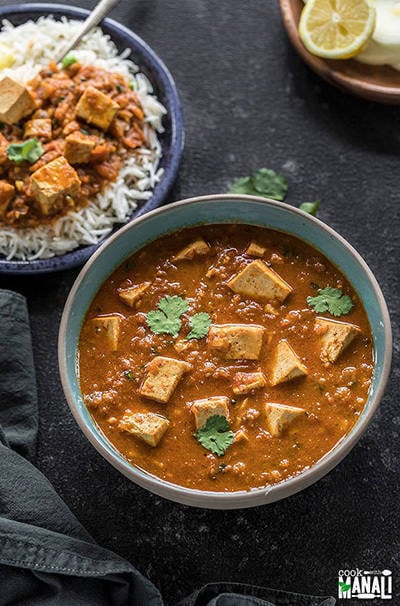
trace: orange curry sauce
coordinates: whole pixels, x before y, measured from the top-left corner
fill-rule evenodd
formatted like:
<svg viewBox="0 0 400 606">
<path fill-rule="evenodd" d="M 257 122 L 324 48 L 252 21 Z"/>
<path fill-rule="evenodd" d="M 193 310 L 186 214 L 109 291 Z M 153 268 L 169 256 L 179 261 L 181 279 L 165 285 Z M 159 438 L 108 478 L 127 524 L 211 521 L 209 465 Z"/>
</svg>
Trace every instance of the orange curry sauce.
<svg viewBox="0 0 400 606">
<path fill-rule="evenodd" d="M 80 384 L 83 396 L 95 421 L 113 445 L 131 464 L 172 483 L 195 489 L 218 491 L 248 490 L 280 482 L 309 468 L 340 441 L 354 426 L 367 401 L 373 370 L 373 351 L 370 327 L 361 301 L 348 281 L 323 255 L 297 238 L 267 229 L 240 225 L 194 227 L 160 239 L 136 253 L 107 279 L 93 300 L 82 327 L 79 349 Z M 320 336 L 315 325 L 317 314 L 307 304 L 307 298 L 328 285 L 339 288 L 352 299 L 354 306 L 350 313 L 338 320 L 358 325 L 360 332 L 334 363 L 322 362 Z M 229 360 L 218 350 L 210 349 L 207 337 L 186 341 L 189 317 L 198 312 L 208 312 L 214 324 L 259 324 L 267 329 L 259 360 Z M 242 297 L 227 286 L 227 281 L 255 259 L 244 252 L 252 240 L 266 248 L 262 259 L 294 289 L 283 303 L 274 302 L 270 304 Z M 193 401 L 212 396 L 227 396 L 229 400 L 229 423 L 237 438 L 220 458 L 206 450 L 195 437 L 196 427 L 190 406 Z M 146 374 L 146 365 L 158 355 L 189 362 L 193 368 L 183 376 L 168 403 L 163 404 L 141 396 L 139 391 Z M 182 327 L 178 337 L 154 334 L 147 325 L 146 314 L 166 295 L 179 295 L 188 301 L 190 308 L 182 317 Z M 118 426 L 123 415 L 138 412 L 154 412 L 166 417 L 171 423 L 157 446 L 152 447 Z M 270 378 L 277 344 L 283 339 L 287 341 L 307 368 L 308 375 L 271 387 Z M 266 421 L 265 406 L 268 401 L 306 409 L 278 436 L 271 435 Z M 121 317 L 121 330 L 117 350 L 111 351 L 102 334 L 95 330 L 93 318 L 116 313 Z M 238 372 L 253 372 L 262 370 L 267 385 L 240 396 L 234 395 L 232 388 L 233 377 Z M 211 246 L 208 254 L 177 262 L 172 260 L 175 254 L 199 235 Z M 119 290 L 146 282 L 151 283 L 132 309 L 118 297 Z M 335 318 L 325 313 L 319 315 L 331 320 Z"/>
</svg>

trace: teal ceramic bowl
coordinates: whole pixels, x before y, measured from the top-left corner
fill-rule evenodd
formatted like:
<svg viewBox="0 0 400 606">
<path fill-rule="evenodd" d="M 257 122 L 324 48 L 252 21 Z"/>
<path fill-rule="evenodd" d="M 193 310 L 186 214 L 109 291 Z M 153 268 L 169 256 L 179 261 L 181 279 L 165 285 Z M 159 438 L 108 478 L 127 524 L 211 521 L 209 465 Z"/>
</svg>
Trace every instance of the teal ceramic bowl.
<svg viewBox="0 0 400 606">
<path fill-rule="evenodd" d="M 86 436 L 104 458 L 132 481 L 158 495 L 185 504 L 204 508 L 230 509 L 262 505 L 287 497 L 314 483 L 338 464 L 357 442 L 368 425 L 382 397 L 390 369 L 392 342 L 390 321 L 385 301 L 378 284 L 371 271 L 357 252 L 338 234 L 319 220 L 286 204 L 249 196 L 213 195 L 184 200 L 151 212 L 129 223 L 106 241 L 84 266 L 69 295 L 62 318 L 59 336 L 59 365 L 64 392 L 75 419 Z M 322 252 L 345 274 L 363 301 L 373 333 L 375 364 L 372 387 L 365 408 L 353 430 L 309 470 L 275 485 L 265 488 L 227 493 L 193 490 L 163 481 L 129 464 L 115 449 L 95 424 L 82 399 L 79 384 L 77 357 L 78 339 L 85 314 L 93 298 L 104 281 L 125 259 L 140 248 L 164 235 L 186 227 L 215 223 L 239 223 L 255 225 L 282 231 L 297 236 Z"/>
</svg>

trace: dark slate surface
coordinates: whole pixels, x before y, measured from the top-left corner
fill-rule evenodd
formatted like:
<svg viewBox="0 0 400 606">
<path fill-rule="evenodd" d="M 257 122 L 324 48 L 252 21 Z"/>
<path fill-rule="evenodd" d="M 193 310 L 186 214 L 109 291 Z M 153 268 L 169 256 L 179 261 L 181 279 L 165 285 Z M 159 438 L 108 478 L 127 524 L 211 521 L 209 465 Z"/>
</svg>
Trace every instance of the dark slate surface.
<svg viewBox="0 0 400 606">
<path fill-rule="evenodd" d="M 325 478 L 302 493 L 276 504 L 253 510 L 225 512 L 195 510 L 164 501 L 131 484 L 101 458 L 81 434 L 65 404 L 58 375 L 56 355 L 57 329 L 63 305 L 77 271 L 25 279 L 0 276 L 0 285 L 24 293 L 29 299 L 39 387 L 41 415 L 38 464 L 83 524 L 101 544 L 128 558 L 161 589 L 168 605 L 207 581 L 236 580 L 305 592 L 336 595 L 338 569 L 346 567 L 388 568 L 399 574 L 399 407 L 400 374 L 398 365 L 400 300 L 399 259 L 400 248 L 399 193 L 400 110 L 369 103 L 336 91 L 313 75 L 294 53 L 285 36 L 276 3 L 265 0 L 219 0 L 124 0 L 112 15 L 137 31 L 162 57 L 175 76 L 184 106 L 187 142 L 180 175 L 170 200 L 201 194 L 223 192 L 232 179 L 262 165 L 287 172 L 290 183 L 289 202 L 294 204 L 317 197 L 322 199 L 320 218 L 338 230 L 360 251 L 375 272 L 387 298 L 394 326 L 395 358 L 390 384 L 380 410 L 367 432 L 349 456 Z"/>
</svg>

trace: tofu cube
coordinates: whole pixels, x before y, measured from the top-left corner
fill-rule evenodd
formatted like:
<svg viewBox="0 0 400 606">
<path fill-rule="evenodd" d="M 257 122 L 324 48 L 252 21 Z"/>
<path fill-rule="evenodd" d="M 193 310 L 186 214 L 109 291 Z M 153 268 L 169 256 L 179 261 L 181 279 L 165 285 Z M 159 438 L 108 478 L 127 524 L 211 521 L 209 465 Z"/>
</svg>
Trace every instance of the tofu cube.
<svg viewBox="0 0 400 606">
<path fill-rule="evenodd" d="M 25 139 L 37 137 L 45 140 L 50 140 L 52 136 L 52 123 L 50 118 L 37 118 L 28 121 L 25 125 L 24 135 Z"/>
<path fill-rule="evenodd" d="M 277 403 L 266 403 L 265 410 L 267 422 L 267 428 L 270 434 L 275 437 L 280 437 L 291 422 L 296 418 L 302 415 L 306 412 L 303 408 L 295 407 Z"/>
<path fill-rule="evenodd" d="M 196 428 L 199 429 L 206 425 L 208 418 L 215 415 L 223 416 L 229 419 L 229 398 L 225 396 L 214 396 L 208 398 L 197 400 L 191 403 L 190 410 L 193 414 L 195 419 Z"/>
<path fill-rule="evenodd" d="M 110 315 L 108 316 L 98 316 L 92 319 L 95 332 L 99 337 L 104 339 L 109 348 L 113 351 L 117 350 L 118 346 L 119 339 L 120 333 L 120 327 L 121 317 L 117 315 Z"/>
<path fill-rule="evenodd" d="M 307 369 L 301 360 L 290 345 L 286 340 L 281 340 L 277 346 L 271 374 L 270 383 L 273 386 L 289 381 L 302 376 L 306 376 L 308 373 Z"/>
<path fill-rule="evenodd" d="M 4 77 L 0 82 L 0 122 L 1 122 L 11 125 L 16 123 L 22 118 L 31 114 L 35 108 L 35 101 L 26 87 L 8 77 Z"/>
<path fill-rule="evenodd" d="M 8 204 L 14 195 L 15 194 L 15 190 L 14 186 L 5 180 L 0 180 L 0 216 L 4 215 L 4 214 L 7 209 Z"/>
<path fill-rule="evenodd" d="M 264 387 L 266 385 L 266 381 L 263 372 L 237 372 L 233 377 L 233 387 L 232 387 L 234 395 L 240 395 L 248 393 L 252 390 Z"/>
<path fill-rule="evenodd" d="M 265 247 L 254 241 L 251 241 L 247 248 L 245 252 L 246 255 L 254 257 L 263 257 L 265 254 L 267 249 Z"/>
<path fill-rule="evenodd" d="M 150 361 L 146 367 L 146 376 L 140 388 L 140 394 L 144 397 L 155 400 L 162 403 L 167 403 L 171 397 L 183 375 L 193 368 L 189 363 L 171 358 L 161 356 L 157 356 Z"/>
<path fill-rule="evenodd" d="M 0 133 L 0 165 L 3 164 L 8 161 L 8 157 L 7 156 L 6 151 L 9 145 L 9 141 Z"/>
<path fill-rule="evenodd" d="M 259 359 L 263 343 L 263 338 L 265 330 L 263 326 L 247 324 L 225 324 L 221 325 L 211 325 L 208 336 L 208 344 L 210 349 L 215 349 L 221 351 L 226 359 L 245 359 L 254 360 Z"/>
<path fill-rule="evenodd" d="M 192 242 L 175 255 L 173 259 L 175 261 L 188 260 L 192 260 L 196 256 L 200 256 L 205 255 L 209 252 L 210 248 L 203 238 L 199 237 Z"/>
<path fill-rule="evenodd" d="M 316 330 L 320 337 L 321 347 L 320 358 L 325 363 L 334 363 L 348 346 L 361 331 L 359 327 L 350 323 L 342 322 L 321 317 L 318 317 L 315 324 Z"/>
<path fill-rule="evenodd" d="M 68 193 L 72 198 L 78 194 L 81 182 L 75 170 L 66 160 L 62 155 L 37 170 L 31 175 L 31 185 L 33 195 L 43 215 L 50 215 L 57 209 L 57 205 Z"/>
<path fill-rule="evenodd" d="M 92 86 L 88 86 L 80 98 L 76 107 L 76 115 L 80 118 L 91 124 L 92 124 L 105 131 L 108 129 L 117 112 L 120 108 L 118 104 L 110 97 Z"/>
<path fill-rule="evenodd" d="M 266 301 L 278 300 L 282 303 L 293 290 L 279 275 L 262 261 L 258 259 L 248 264 L 245 268 L 227 282 L 232 291 L 246 298 L 251 298 Z"/>
<path fill-rule="evenodd" d="M 161 415 L 149 412 L 150 413 L 136 413 L 129 415 L 124 415 L 119 424 L 119 428 L 130 433 L 152 447 L 156 447 L 170 425 L 170 421 Z"/>
<path fill-rule="evenodd" d="M 146 282 L 138 286 L 134 286 L 127 288 L 121 289 L 118 291 L 118 295 L 122 302 L 129 307 L 133 308 L 137 302 L 141 297 L 146 290 L 147 290 L 151 283 L 150 282 Z"/>
<path fill-rule="evenodd" d="M 92 139 L 79 131 L 75 131 L 67 136 L 65 140 L 64 154 L 67 160 L 71 164 L 77 164 L 90 162 L 91 157 L 91 153 L 97 143 Z"/>
</svg>

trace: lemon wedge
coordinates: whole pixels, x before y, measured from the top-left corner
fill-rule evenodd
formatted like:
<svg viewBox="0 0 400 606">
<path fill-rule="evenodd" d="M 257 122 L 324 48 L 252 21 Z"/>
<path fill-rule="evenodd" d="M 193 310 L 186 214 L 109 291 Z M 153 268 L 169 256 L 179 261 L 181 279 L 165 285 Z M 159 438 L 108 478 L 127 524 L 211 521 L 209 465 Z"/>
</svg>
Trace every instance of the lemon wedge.
<svg viewBox="0 0 400 606">
<path fill-rule="evenodd" d="M 0 70 L 10 67 L 14 64 L 15 60 L 15 58 L 11 48 L 6 45 L 2 43 L 0 43 Z"/>
<path fill-rule="evenodd" d="M 302 12 L 299 25 L 299 32 L 301 40 L 309 52 L 318 56 L 331 59 L 346 59 L 357 55 L 369 40 L 374 32 L 376 15 L 373 0 L 308 0 Z"/>
</svg>

